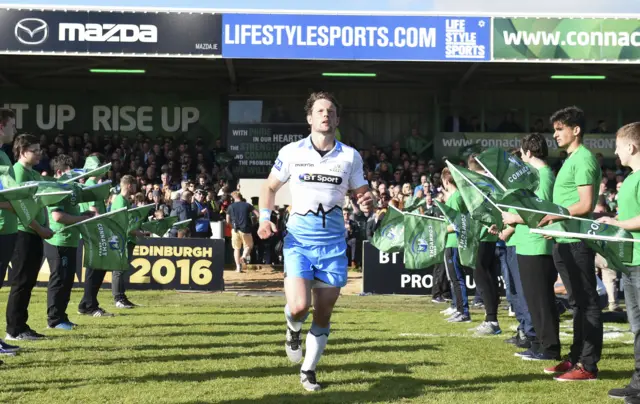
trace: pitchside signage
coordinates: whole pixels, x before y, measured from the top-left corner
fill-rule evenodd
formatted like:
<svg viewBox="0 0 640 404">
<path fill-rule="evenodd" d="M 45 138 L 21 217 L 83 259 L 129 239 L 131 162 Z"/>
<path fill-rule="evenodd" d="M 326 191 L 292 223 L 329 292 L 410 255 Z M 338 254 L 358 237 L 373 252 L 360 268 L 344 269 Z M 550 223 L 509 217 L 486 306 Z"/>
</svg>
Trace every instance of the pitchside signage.
<svg viewBox="0 0 640 404">
<path fill-rule="evenodd" d="M 211 56 L 220 55 L 221 15 L 217 14 L 185 13 L 173 13 L 159 12 L 155 13 L 125 12 L 73 11 L 35 10 L 16 10 L 6 9 L 0 11 L 0 52 L 13 53 L 98 54 L 108 54 L 134 56 Z"/>
<path fill-rule="evenodd" d="M 227 140 L 228 152 L 238 161 L 238 165 L 234 168 L 234 173 L 241 178 L 266 178 L 277 157 L 279 149 L 287 144 L 301 139 L 309 135 L 309 126 L 305 124 L 229 124 Z"/>
<path fill-rule="evenodd" d="M 363 293 L 382 294 L 417 295 L 431 295 L 433 284 L 433 267 L 429 267 L 421 270 L 409 270 L 405 268 L 403 262 L 404 258 L 402 253 L 383 253 L 365 240 L 363 247 Z M 471 274 L 467 274 L 466 279 L 466 284 L 469 295 L 475 294 L 475 284 Z"/>
<path fill-rule="evenodd" d="M 131 268 L 128 273 L 127 289 L 154 290 L 172 289 L 183 290 L 224 291 L 223 269 L 224 255 L 224 240 L 212 239 L 145 238 L 139 240 L 130 258 Z M 74 287 L 84 287 L 85 271 L 82 267 L 82 257 L 79 251 L 77 274 Z M 38 277 L 38 283 L 45 286 L 48 281 L 50 272 L 46 258 Z M 111 288 L 111 272 L 106 273 L 103 288 Z"/>
<path fill-rule="evenodd" d="M 490 61 L 491 21 L 489 17 L 392 16 L 254 14 L 223 14 L 222 55 L 226 58 L 307 59 L 348 60 L 440 61 L 449 60 L 458 61 Z"/>
</svg>

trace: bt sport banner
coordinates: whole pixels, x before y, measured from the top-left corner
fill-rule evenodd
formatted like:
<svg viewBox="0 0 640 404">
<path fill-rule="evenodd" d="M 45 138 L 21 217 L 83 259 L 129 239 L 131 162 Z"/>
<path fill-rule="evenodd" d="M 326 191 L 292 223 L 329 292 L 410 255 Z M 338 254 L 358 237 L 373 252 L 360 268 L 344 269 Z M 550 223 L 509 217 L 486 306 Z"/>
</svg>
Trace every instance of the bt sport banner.
<svg viewBox="0 0 640 404">
<path fill-rule="evenodd" d="M 490 61 L 491 18 L 487 17 L 390 16 L 257 14 L 224 14 L 222 20 L 222 54 L 224 58 L 359 60 L 418 61 Z"/>
<path fill-rule="evenodd" d="M 617 63 L 621 61 L 640 61 L 640 20 L 620 18 L 613 19 L 601 18 L 494 18 L 493 60 L 499 60 L 537 61 L 537 60 L 570 62 L 575 60 Z"/>
<path fill-rule="evenodd" d="M 173 55 L 201 57 L 220 56 L 221 14 L 183 13 L 161 13 L 122 12 L 31 10 L 6 9 L 0 11 L 0 53 L 50 53 L 71 55 L 76 54 L 101 54 L 135 56 L 169 56 Z"/>
</svg>

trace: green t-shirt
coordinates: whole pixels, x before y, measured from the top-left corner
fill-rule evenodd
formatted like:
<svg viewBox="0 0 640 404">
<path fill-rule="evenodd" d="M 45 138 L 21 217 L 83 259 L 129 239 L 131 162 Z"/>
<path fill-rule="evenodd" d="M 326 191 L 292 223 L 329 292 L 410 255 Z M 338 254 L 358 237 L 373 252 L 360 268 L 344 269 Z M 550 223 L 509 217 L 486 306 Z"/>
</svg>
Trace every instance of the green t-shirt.
<svg viewBox="0 0 640 404">
<path fill-rule="evenodd" d="M 111 204 L 110 211 L 114 212 L 113 211 L 124 208 L 130 209 L 131 205 L 129 201 L 124 197 L 120 194 L 118 194 L 113 200 Z M 135 244 L 136 240 L 136 238 L 130 234 L 127 234 L 127 240 L 128 244 Z"/>
<path fill-rule="evenodd" d="M 446 201 L 445 205 L 459 212 L 464 213 L 466 212 L 466 207 L 458 190 L 456 190 Z M 446 243 L 445 248 L 458 248 L 458 241 L 456 233 L 452 232 L 447 234 Z"/>
<path fill-rule="evenodd" d="M 75 216 L 79 216 L 81 212 L 79 206 L 71 201 L 71 198 L 67 198 L 58 205 L 50 206 L 48 207 L 50 228 L 54 233 L 53 237 L 46 241 L 50 244 L 59 247 L 78 247 L 80 238 L 80 233 L 78 227 L 76 227 L 64 232 L 56 233 L 66 226 L 53 220 L 53 212 L 63 212 Z"/>
<path fill-rule="evenodd" d="M 15 213 L 2 209 L 0 209 L 0 235 L 6 235 L 13 234 L 17 233 L 18 229 L 18 219 Z M 0 166 L 12 166 L 10 159 L 4 151 L 0 149 Z M 15 179 L 15 176 L 12 169 L 10 169 L 8 174 Z"/>
<path fill-rule="evenodd" d="M 602 176 L 599 164 L 592 152 L 587 149 L 584 145 L 580 145 L 574 152 L 569 155 L 559 172 L 553 188 L 553 203 L 561 206 L 567 208 L 580 201 L 577 188 L 581 186 L 592 185 L 593 189 L 593 197 L 591 211 L 595 208 L 597 202 L 599 186 Z M 581 241 L 576 239 L 570 239 L 558 238 L 554 240 L 558 243 L 573 243 Z M 587 217 L 591 217 L 590 213 Z"/>
<path fill-rule="evenodd" d="M 618 219 L 621 221 L 631 219 L 640 215 L 640 171 L 636 171 L 627 177 L 620 188 L 618 195 L 618 204 L 619 208 L 618 213 Z M 635 266 L 640 265 L 640 243 L 634 243 L 633 250 L 633 257 L 631 262 L 625 262 L 624 265 Z M 640 231 L 633 231 L 631 233 L 635 239 L 640 239 Z"/>
<path fill-rule="evenodd" d="M 515 234 L 516 238 L 516 254 L 521 255 L 530 256 L 551 255 L 553 247 L 553 240 L 547 240 L 542 235 L 531 233 L 529 227 L 525 225 L 517 225 Z M 535 193 L 537 197 L 543 200 L 551 200 L 553 192 L 555 177 L 551 168 L 546 166 L 538 170 L 539 178 L 539 184 Z"/>
<path fill-rule="evenodd" d="M 13 167 L 16 181 L 19 184 L 30 181 L 41 181 L 43 180 L 40 174 L 30 168 L 24 167 L 20 162 L 16 162 Z M 47 218 L 45 212 L 46 209 L 40 209 L 35 217 L 36 222 L 41 225 L 45 225 Z M 22 223 L 18 223 L 18 230 L 21 231 L 33 234 L 37 234 L 30 227 L 25 227 Z"/>
<path fill-rule="evenodd" d="M 95 206 L 99 214 L 103 214 L 106 213 L 106 207 L 104 201 L 92 201 L 90 202 L 86 202 L 79 204 L 80 212 L 84 212 L 89 211 L 91 207 Z M 93 179 L 88 179 L 85 183 L 86 186 L 97 185 L 97 182 Z"/>
</svg>

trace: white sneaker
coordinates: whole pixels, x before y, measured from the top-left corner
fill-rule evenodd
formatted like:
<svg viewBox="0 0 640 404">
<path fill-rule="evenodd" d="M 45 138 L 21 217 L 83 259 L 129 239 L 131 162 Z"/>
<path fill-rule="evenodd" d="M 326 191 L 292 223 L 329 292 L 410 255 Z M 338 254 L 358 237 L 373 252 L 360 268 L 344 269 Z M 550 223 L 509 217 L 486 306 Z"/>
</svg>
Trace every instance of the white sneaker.
<svg viewBox="0 0 640 404">
<path fill-rule="evenodd" d="M 301 371 L 300 375 L 301 383 L 304 389 L 312 392 L 321 390 L 321 386 L 317 383 L 316 376 L 316 371 Z"/>
<path fill-rule="evenodd" d="M 289 360 L 293 363 L 300 363 L 303 358 L 302 345 L 301 336 L 300 338 L 301 331 L 296 332 L 291 330 L 287 327 L 285 347 L 287 356 Z"/>
<path fill-rule="evenodd" d="M 509 306 L 508 315 L 510 317 L 515 317 L 516 315 L 512 308 L 512 306 Z"/>
<path fill-rule="evenodd" d="M 444 310 L 440 311 L 440 313 L 446 316 L 450 316 L 457 312 L 456 308 L 450 307 Z"/>
<path fill-rule="evenodd" d="M 237 273 L 241 273 L 242 272 L 242 268 L 241 266 L 237 266 L 236 271 Z"/>
</svg>

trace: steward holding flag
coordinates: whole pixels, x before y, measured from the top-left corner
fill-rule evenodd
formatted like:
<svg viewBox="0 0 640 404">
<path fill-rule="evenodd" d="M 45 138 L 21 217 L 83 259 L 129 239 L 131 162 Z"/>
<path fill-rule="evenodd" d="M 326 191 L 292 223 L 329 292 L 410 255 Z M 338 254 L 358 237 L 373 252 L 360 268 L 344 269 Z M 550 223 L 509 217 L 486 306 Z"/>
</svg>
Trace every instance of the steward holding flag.
<svg viewBox="0 0 640 404">
<path fill-rule="evenodd" d="M 9 202 L 2 202 L 0 205 L 0 287 L 2 286 L 7 272 L 7 268 L 13 254 L 18 231 L 18 219 Z M 11 165 L 11 161 L 7 155 L 2 149 L 3 144 L 10 144 L 13 142 L 16 129 L 15 124 L 15 113 L 9 109 L 0 109 L 0 166 L 5 167 L 11 176 L 15 179 Z M 0 339 L 0 355 L 13 355 L 20 347 L 7 344 Z M 0 189 L 3 185 L 0 181 Z"/>
<path fill-rule="evenodd" d="M 498 239 L 498 235 L 490 233 L 487 228 L 483 228 L 481 233 L 476 265 L 474 275 L 478 291 L 479 291 L 485 306 L 485 320 L 476 329 L 476 334 L 481 335 L 498 335 L 502 332 L 498 322 L 497 314 L 500 299 L 498 279 L 494 269 L 496 266 L 496 246 Z M 485 176 L 485 171 L 475 160 L 476 155 L 472 154 L 468 160 L 468 165 L 470 170 Z M 499 222 L 496 219 L 494 223 Z"/>
<path fill-rule="evenodd" d="M 100 308 L 97 296 L 100 289 L 103 283 L 106 271 L 101 269 L 96 269 L 87 267 L 85 272 L 84 289 L 84 293 L 78 307 L 78 313 L 84 315 L 89 315 L 95 317 L 111 317 L 114 315 Z M 95 200 L 97 201 L 81 203 L 81 211 L 92 211 L 97 214 L 101 215 L 106 213 L 106 208 L 104 200 Z M 100 154 L 94 153 L 86 159 L 84 169 L 91 170 L 100 166 Z M 86 186 L 97 185 L 97 177 L 91 177 L 85 181 Z"/>
<path fill-rule="evenodd" d="M 44 254 L 49 264 L 50 274 L 47 289 L 47 320 L 49 328 L 65 330 L 69 331 L 74 329 L 76 325 L 70 321 L 66 312 L 70 298 L 76 272 L 77 252 L 80 239 L 80 233 L 77 227 L 64 231 L 62 230 L 67 226 L 75 224 L 93 216 L 92 211 L 81 214 L 80 209 L 75 199 L 75 193 L 55 205 L 49 207 L 49 217 L 51 228 L 55 233 L 51 239 L 44 243 Z M 53 158 L 51 165 L 55 179 L 59 178 L 64 174 L 70 171 L 73 165 L 73 160 L 69 155 L 61 154 Z"/>
<path fill-rule="evenodd" d="M 559 320 L 555 297 L 554 287 L 558 274 L 552 257 L 553 247 L 553 242 L 539 234 L 531 233 L 528 227 L 520 216 L 516 214 L 505 212 L 502 217 L 505 224 L 515 225 L 516 251 L 521 283 L 526 303 L 536 335 L 530 349 L 517 355 L 526 360 L 560 360 L 561 346 L 559 335 Z M 521 145 L 521 159 L 538 173 L 537 189 L 534 194 L 542 200 L 551 201 L 555 177 L 552 170 L 545 161 L 548 155 L 548 147 L 544 136 L 535 133 L 523 137 Z"/>
<path fill-rule="evenodd" d="M 618 215 L 615 219 L 607 217 L 600 218 L 598 221 L 628 230 L 632 235 L 634 239 L 640 239 L 640 122 L 635 122 L 618 129 L 616 141 L 616 154 L 619 158 L 623 166 L 630 167 L 633 171 L 624 181 L 618 193 Z M 628 274 L 623 273 L 622 277 L 623 281 L 628 320 L 635 337 L 634 342 L 635 369 L 628 387 L 609 390 L 609 398 L 625 398 L 625 403 L 632 404 L 640 404 L 640 352 L 640 243 L 634 243 L 632 260 L 624 263 L 629 269 Z"/>
<path fill-rule="evenodd" d="M 458 246 L 458 239 L 451 225 L 446 239 L 444 260 L 446 272 L 451 284 L 452 300 L 452 309 L 446 310 L 443 314 L 452 315 L 447 320 L 448 322 L 459 323 L 466 323 L 471 322 L 469 310 L 468 295 L 466 287 L 466 277 L 465 270 L 460 261 Z M 448 207 L 461 213 L 465 213 L 466 209 L 455 182 L 449 169 L 445 168 L 442 172 L 441 179 L 445 194 L 446 199 L 445 204 Z"/>
<path fill-rule="evenodd" d="M 603 329 L 602 316 L 597 289 L 595 266 L 595 253 L 584 241 L 577 239 L 556 238 L 552 253 L 555 265 L 566 288 L 573 313 L 573 340 L 569 357 L 556 366 L 545 369 L 546 374 L 560 374 L 554 379 L 560 381 L 583 381 L 596 380 L 603 341 Z M 552 115 L 550 120 L 554 128 L 554 137 L 560 149 L 565 149 L 569 156 L 560 169 L 553 190 L 553 203 L 568 209 L 570 216 L 589 217 L 594 210 L 598 197 L 598 188 L 601 181 L 601 169 L 595 156 L 583 144 L 585 121 L 584 111 L 573 106 L 558 111 Z M 553 215 L 546 215 L 539 224 L 539 228 L 564 218 Z"/>
<path fill-rule="evenodd" d="M 121 178 L 120 187 L 120 193 L 114 199 L 109 210 L 114 211 L 123 208 L 131 208 L 130 197 L 136 193 L 136 181 L 134 177 L 130 175 L 125 175 Z M 129 309 L 137 306 L 129 301 L 125 293 L 125 277 L 129 271 L 114 271 L 112 274 L 112 291 L 116 307 Z M 139 235 L 145 235 L 139 230 L 132 230 L 129 235 L 127 246 L 129 258 L 133 255 L 133 251 L 135 244 L 135 237 Z"/>
<path fill-rule="evenodd" d="M 22 222 L 18 223 L 18 233 L 12 258 L 11 285 L 6 311 L 7 327 L 6 340 L 39 340 L 45 336 L 36 332 L 27 325 L 28 317 L 28 308 L 32 291 L 37 282 L 37 278 L 43 259 L 43 239 L 49 239 L 54 235 L 48 226 L 48 216 L 46 208 L 41 208 L 30 225 L 26 227 Z M 14 142 L 13 149 L 14 155 L 17 161 L 13 167 L 16 183 L 21 184 L 28 181 L 42 181 L 42 177 L 31 168 L 39 163 L 41 156 L 39 139 L 32 135 L 24 134 L 17 137 Z"/>
</svg>

